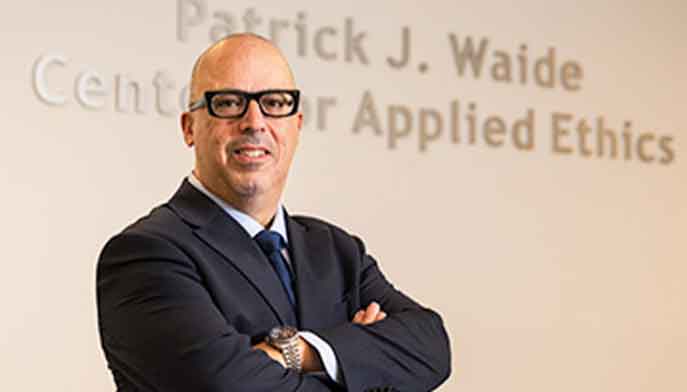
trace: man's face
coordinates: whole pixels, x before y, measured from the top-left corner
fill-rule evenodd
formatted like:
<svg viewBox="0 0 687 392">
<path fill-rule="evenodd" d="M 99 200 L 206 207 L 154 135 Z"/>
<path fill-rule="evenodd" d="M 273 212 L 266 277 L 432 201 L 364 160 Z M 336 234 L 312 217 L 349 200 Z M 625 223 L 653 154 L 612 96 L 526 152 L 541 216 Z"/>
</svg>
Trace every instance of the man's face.
<svg viewBox="0 0 687 392">
<path fill-rule="evenodd" d="M 185 140 L 190 145 L 194 145 L 196 154 L 196 174 L 203 184 L 230 202 L 239 204 L 267 195 L 267 201 L 276 203 L 281 196 L 297 145 L 302 124 L 302 116 L 300 112 L 290 117 L 278 118 L 267 117 L 262 114 L 257 102 L 253 100 L 249 104 L 247 111 L 241 118 L 223 119 L 210 116 L 206 108 L 183 115 L 187 118 L 182 120 Z M 262 42 L 250 42 L 219 47 L 215 52 L 209 53 L 208 58 L 200 66 L 197 92 L 210 90 L 235 89 L 251 92 L 273 89 L 294 89 L 294 83 L 286 63 L 275 49 Z M 202 96 L 195 94 L 194 101 Z"/>
</svg>

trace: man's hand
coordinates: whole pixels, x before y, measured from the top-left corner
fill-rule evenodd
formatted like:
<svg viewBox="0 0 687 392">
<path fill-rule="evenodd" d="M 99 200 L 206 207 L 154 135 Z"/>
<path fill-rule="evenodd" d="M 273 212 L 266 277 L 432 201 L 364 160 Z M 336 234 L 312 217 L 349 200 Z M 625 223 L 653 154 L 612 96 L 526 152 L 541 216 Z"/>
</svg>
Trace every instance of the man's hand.
<svg viewBox="0 0 687 392">
<path fill-rule="evenodd" d="M 354 323 L 362 325 L 368 325 L 382 320 L 386 317 L 386 313 L 382 311 L 379 305 L 375 302 L 371 302 L 366 309 L 362 309 L 356 312 L 352 321 Z"/>
<path fill-rule="evenodd" d="M 302 338 L 299 338 L 298 345 L 301 352 L 302 364 L 302 372 L 315 372 L 323 370 L 323 366 L 319 355 L 315 349 Z M 381 310 L 380 305 L 375 302 L 371 302 L 366 308 L 358 311 L 354 316 L 352 322 L 356 324 L 365 325 L 369 325 L 382 320 L 386 318 L 386 313 Z M 278 362 L 284 367 L 286 367 L 285 361 L 281 352 L 265 342 L 262 342 L 253 346 L 253 349 L 263 350 L 270 358 Z"/>
<path fill-rule="evenodd" d="M 319 372 L 324 370 L 324 368 L 319 355 L 317 351 L 305 340 L 301 336 L 298 343 L 302 361 L 301 364 L 302 368 L 302 372 Z"/>
<path fill-rule="evenodd" d="M 281 352 L 275 348 L 271 346 L 265 342 L 261 342 L 261 343 L 254 345 L 252 349 L 258 349 L 263 351 L 272 359 L 280 363 L 283 367 L 287 367 L 283 356 Z"/>
<path fill-rule="evenodd" d="M 315 349 L 302 338 L 299 338 L 298 343 L 299 349 L 301 353 L 301 371 L 305 373 L 310 372 L 316 372 L 323 371 L 323 367 L 319 355 Z M 281 352 L 265 342 L 262 342 L 253 346 L 253 349 L 258 349 L 263 351 L 272 359 L 280 363 L 284 367 L 286 367 L 285 360 Z"/>
</svg>

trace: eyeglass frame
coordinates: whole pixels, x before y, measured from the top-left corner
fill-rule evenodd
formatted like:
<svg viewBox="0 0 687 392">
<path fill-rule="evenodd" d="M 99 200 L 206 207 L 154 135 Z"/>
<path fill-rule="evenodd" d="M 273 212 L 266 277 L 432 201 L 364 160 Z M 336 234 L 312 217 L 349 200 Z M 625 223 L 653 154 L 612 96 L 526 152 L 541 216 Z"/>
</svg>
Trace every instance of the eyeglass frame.
<svg viewBox="0 0 687 392">
<path fill-rule="evenodd" d="M 265 117 L 274 118 L 282 118 L 292 116 L 298 112 L 300 97 L 300 90 L 296 89 L 271 89 L 258 91 L 253 93 L 236 89 L 222 89 L 218 90 L 207 90 L 203 92 L 203 97 L 189 105 L 189 113 L 205 107 L 211 116 L 224 119 L 234 119 L 243 117 L 248 110 L 251 101 L 255 100 L 261 112 Z M 246 105 L 241 113 L 233 116 L 221 116 L 217 114 L 209 103 L 212 102 L 213 97 L 224 93 L 231 93 L 243 96 L 246 100 Z M 260 98 L 265 95 L 275 93 L 289 94 L 293 99 L 293 107 L 290 113 L 280 115 L 274 115 L 265 112 L 260 102 Z"/>
</svg>

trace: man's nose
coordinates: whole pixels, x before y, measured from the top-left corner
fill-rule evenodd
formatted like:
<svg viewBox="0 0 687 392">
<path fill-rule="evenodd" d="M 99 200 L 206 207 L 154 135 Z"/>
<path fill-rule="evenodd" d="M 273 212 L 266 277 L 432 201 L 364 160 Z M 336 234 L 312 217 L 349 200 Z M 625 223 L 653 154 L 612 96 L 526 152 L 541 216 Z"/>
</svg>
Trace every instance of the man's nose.
<svg viewBox="0 0 687 392">
<path fill-rule="evenodd" d="M 261 111 L 259 106 L 256 101 L 251 100 L 248 105 L 247 111 L 241 119 L 240 129 L 243 130 L 264 131 L 265 129 L 265 118 Z"/>
</svg>

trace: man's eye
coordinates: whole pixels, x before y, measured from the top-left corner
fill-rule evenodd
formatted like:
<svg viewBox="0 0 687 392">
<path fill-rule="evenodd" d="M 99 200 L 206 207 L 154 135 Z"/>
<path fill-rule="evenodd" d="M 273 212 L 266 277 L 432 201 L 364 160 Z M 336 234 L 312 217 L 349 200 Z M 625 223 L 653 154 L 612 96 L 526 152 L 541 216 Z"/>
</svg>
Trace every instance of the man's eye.
<svg viewBox="0 0 687 392">
<path fill-rule="evenodd" d="M 281 108 L 285 106 L 290 106 L 291 102 L 287 99 L 270 98 L 268 99 L 263 100 L 263 104 L 267 107 L 277 108 Z"/>
<path fill-rule="evenodd" d="M 277 100 L 271 99 L 273 100 L 266 100 L 265 103 L 267 106 L 274 107 L 281 107 L 285 104 L 282 102 Z"/>
<path fill-rule="evenodd" d="M 235 99 L 221 99 L 215 101 L 215 107 L 220 108 L 233 108 L 240 107 L 241 105 L 240 101 Z"/>
</svg>

